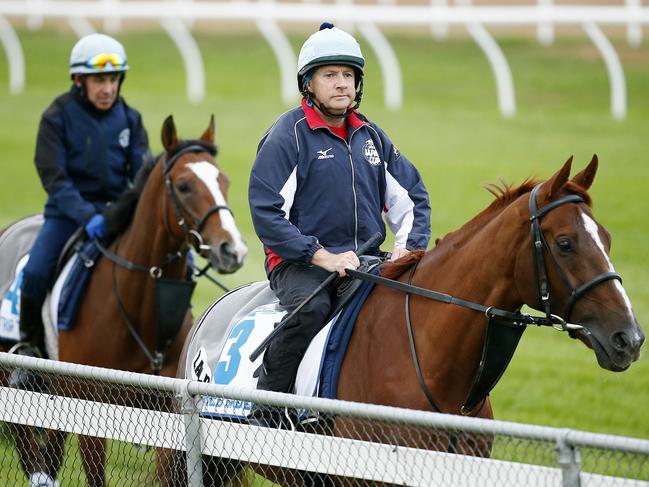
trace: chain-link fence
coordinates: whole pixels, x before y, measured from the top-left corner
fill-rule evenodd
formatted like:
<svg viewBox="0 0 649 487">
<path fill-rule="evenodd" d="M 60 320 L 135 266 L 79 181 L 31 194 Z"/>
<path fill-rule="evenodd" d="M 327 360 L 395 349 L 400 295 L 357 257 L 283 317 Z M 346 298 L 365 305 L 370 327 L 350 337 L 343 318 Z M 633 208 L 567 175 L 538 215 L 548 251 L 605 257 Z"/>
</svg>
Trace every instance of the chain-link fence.
<svg viewBox="0 0 649 487">
<path fill-rule="evenodd" d="M 58 485 L 62 486 L 95 485 L 130 486 L 174 485 L 327 486 L 404 485 L 413 486 L 649 486 L 649 441 L 551 428 L 437 414 L 417 411 L 230 388 L 209 384 L 61 363 L 0 353 L 0 460 L 0 486 Z M 214 418 L 214 404 L 221 405 L 221 411 L 246 411 L 252 402 L 265 405 L 286 430 L 254 426 L 235 418 Z M 9 375 L 16 369 L 36 372 L 32 392 L 8 387 Z"/>
</svg>

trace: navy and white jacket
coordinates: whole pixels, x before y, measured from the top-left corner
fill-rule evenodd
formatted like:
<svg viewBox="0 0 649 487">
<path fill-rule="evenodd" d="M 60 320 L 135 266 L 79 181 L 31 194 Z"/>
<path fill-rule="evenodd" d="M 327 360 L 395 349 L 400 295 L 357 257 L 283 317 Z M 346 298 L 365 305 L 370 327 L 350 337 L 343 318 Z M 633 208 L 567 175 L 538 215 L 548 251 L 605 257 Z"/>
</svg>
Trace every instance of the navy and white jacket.
<svg viewBox="0 0 649 487">
<path fill-rule="evenodd" d="M 266 269 L 268 273 L 281 261 L 309 263 L 314 253 L 322 247 L 333 253 L 355 250 L 378 231 L 385 237 L 386 228 L 382 216 L 383 211 L 395 238 L 395 244 L 408 249 L 426 248 L 430 238 L 430 210 L 427 192 L 416 168 L 400 153 L 381 129 L 354 111 L 348 118 L 348 141 L 333 133 L 313 108 L 303 100 L 302 105 L 282 115 L 261 140 L 251 173 L 249 187 L 249 204 L 256 233 L 266 248 Z"/>
<path fill-rule="evenodd" d="M 44 217 L 65 217 L 81 225 L 108 203 L 115 200 L 133 179 L 145 159 L 150 157 L 147 136 L 139 112 L 129 107 L 120 96 L 109 111 L 98 111 L 87 99 L 78 87 L 73 85 L 70 91 L 56 98 L 43 114 L 40 123 L 36 146 L 35 163 L 44 188 L 49 195 L 44 212 Z"/>
</svg>

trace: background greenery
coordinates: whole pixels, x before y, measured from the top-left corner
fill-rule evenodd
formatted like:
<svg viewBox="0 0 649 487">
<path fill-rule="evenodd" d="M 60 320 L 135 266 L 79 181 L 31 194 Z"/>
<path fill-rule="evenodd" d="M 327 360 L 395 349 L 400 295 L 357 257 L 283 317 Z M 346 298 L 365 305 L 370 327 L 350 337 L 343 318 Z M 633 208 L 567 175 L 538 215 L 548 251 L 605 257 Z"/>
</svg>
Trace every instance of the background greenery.
<svg viewBox="0 0 649 487">
<path fill-rule="evenodd" d="M 497 109 L 495 83 L 486 58 L 474 43 L 459 35 L 439 44 L 424 33 L 389 32 L 403 71 L 404 108 L 392 113 L 383 107 L 381 70 L 369 45 L 361 43 L 368 62 L 362 110 L 386 130 L 402 152 L 417 164 L 431 195 L 433 238 L 440 237 L 461 225 L 488 204 L 492 197 L 481 187 L 500 179 L 519 184 L 528 176 L 549 177 L 571 155 L 575 155 L 575 169 L 581 169 L 596 152 L 600 159 L 599 175 L 592 190 L 595 215 L 613 235 L 612 259 L 630 296 L 641 324 L 649 322 L 648 199 L 647 134 L 649 127 L 649 50 L 646 42 L 637 50 L 627 46 L 622 35 L 612 38 L 625 70 L 628 99 L 628 118 L 615 122 L 610 113 L 609 85 L 605 67 L 595 48 L 579 33 L 561 36 L 552 47 L 541 47 L 531 37 L 511 33 L 498 35 L 498 41 L 511 65 L 516 90 L 518 113 L 512 120 L 502 118 Z M 234 275 L 222 278 L 230 286 L 264 278 L 262 250 L 253 232 L 246 197 L 248 175 L 258 141 L 276 117 L 288 108 L 280 102 L 279 71 L 270 47 L 254 32 L 223 31 L 216 27 L 195 32 L 206 66 L 207 98 L 198 105 L 189 104 L 185 95 L 185 77 L 182 61 L 170 39 L 159 30 L 129 31 L 117 35 L 128 51 L 131 68 L 123 92 L 128 102 L 142 112 L 154 152 L 160 151 L 159 131 L 164 117 L 173 113 L 181 137 L 194 138 L 206 127 L 211 113 L 215 113 L 220 154 L 218 162 L 231 179 L 230 201 L 239 226 L 251 247 L 246 265 Z M 546 329 L 528 329 L 511 364 L 492 396 L 496 418 L 649 438 L 649 365 L 644 358 L 619 375 L 598 368 L 593 352 L 565 335 Z M 51 27 L 37 32 L 19 30 L 27 65 L 25 93 L 9 96 L 7 64 L 0 58 L 0 226 L 41 210 L 45 197 L 33 165 L 33 148 L 40 115 L 56 95 L 68 89 L 67 59 L 75 38 L 70 32 Z M 209 283 L 201 283 L 193 302 L 198 314 L 221 292 Z M 296 51 L 308 31 L 292 38 Z"/>
</svg>

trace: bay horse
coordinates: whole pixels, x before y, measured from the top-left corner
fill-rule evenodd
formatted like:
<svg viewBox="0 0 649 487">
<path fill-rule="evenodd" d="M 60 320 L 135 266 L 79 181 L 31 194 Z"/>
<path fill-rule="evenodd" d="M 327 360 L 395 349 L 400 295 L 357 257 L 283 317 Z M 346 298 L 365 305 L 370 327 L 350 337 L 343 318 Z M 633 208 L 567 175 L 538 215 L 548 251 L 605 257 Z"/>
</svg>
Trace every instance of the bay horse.
<svg viewBox="0 0 649 487">
<path fill-rule="evenodd" d="M 232 273 L 242 266 L 248 251 L 227 204 L 228 178 L 215 163 L 214 116 L 198 140 L 179 140 L 173 119 L 170 115 L 162 124 L 161 137 L 164 151 L 154 162 L 144 166 L 137 176 L 135 187 L 125 193 L 107 213 L 107 241 L 113 242 L 104 249 L 104 257 L 98 260 L 78 309 L 74 325 L 70 330 L 58 332 L 58 359 L 62 361 L 137 372 L 175 376 L 181 349 L 192 323 L 191 314 L 187 307 L 181 310 L 180 323 L 164 345 L 159 344 L 156 287 L 158 281 L 184 282 L 188 272 L 187 255 L 191 246 L 220 273 Z M 45 472 L 54 478 L 60 465 L 65 432 L 49 431 L 45 452 L 38 454 L 26 428 L 17 427 L 18 443 L 23 467 L 28 475 L 36 471 Z M 101 438 L 79 437 L 79 445 L 88 484 L 92 486 L 105 486 L 105 443 Z"/>
<path fill-rule="evenodd" d="M 416 251 L 383 267 L 382 275 L 390 285 L 375 285 L 361 308 L 344 357 L 337 384 L 337 399 L 484 418 L 494 418 L 488 394 L 509 362 L 510 355 L 492 379 L 480 387 L 476 398 L 474 388 L 481 370 L 481 359 L 488 330 L 493 324 L 522 329 L 528 324 L 551 325 L 569 333 L 591 347 L 601 368 L 616 372 L 625 371 L 639 356 L 644 337 L 628 297 L 609 257 L 611 238 L 607 230 L 594 219 L 588 192 L 595 178 L 599 161 L 595 155 L 585 169 L 570 179 L 572 156 L 552 177 L 540 184 L 530 179 L 517 187 L 504 185 L 487 188 L 496 198 L 489 206 L 463 226 L 438 240 L 432 249 Z M 340 416 L 332 418 L 325 428 L 337 436 L 472 455 L 490 456 L 492 438 L 417 429 Z M 244 465 L 221 458 L 209 464 L 211 481 L 236 478 Z M 301 485 L 298 474 L 252 466 L 261 473 L 283 485 Z M 216 327 L 221 312 L 217 303 L 206 312 L 215 314 L 212 322 L 204 313 L 202 321 Z M 539 318 L 520 312 L 524 304 L 545 314 Z M 513 355 L 520 333 L 510 349 Z M 355 277 L 363 277 L 357 272 L 348 272 Z M 333 479 L 346 486 L 345 479 Z M 360 485 L 356 478 L 349 485 Z"/>
</svg>

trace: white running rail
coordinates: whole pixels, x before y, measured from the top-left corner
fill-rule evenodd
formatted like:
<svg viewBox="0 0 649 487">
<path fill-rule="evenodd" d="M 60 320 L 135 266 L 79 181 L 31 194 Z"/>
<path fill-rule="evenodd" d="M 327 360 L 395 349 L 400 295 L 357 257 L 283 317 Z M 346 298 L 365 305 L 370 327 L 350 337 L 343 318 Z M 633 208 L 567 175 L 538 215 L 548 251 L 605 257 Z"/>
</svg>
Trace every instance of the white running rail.
<svg viewBox="0 0 649 487">
<path fill-rule="evenodd" d="M 187 97 L 194 103 L 200 102 L 205 96 L 205 79 L 203 61 L 190 29 L 195 20 L 230 21 L 248 21 L 256 25 L 273 50 L 280 68 L 282 100 L 287 104 L 293 103 L 296 95 L 294 69 L 296 56 L 279 24 L 311 24 L 311 29 L 325 19 L 341 26 L 359 30 L 379 59 L 384 80 L 384 102 L 390 110 L 400 110 L 403 100 L 402 78 L 397 56 L 379 27 L 394 26 L 400 27 L 429 26 L 435 39 L 444 39 L 449 25 L 463 25 L 488 58 L 495 77 L 499 110 L 504 117 L 512 117 L 517 109 L 511 71 L 502 51 L 486 26 L 536 26 L 538 41 L 545 45 L 552 44 L 555 25 L 581 26 L 603 57 L 610 81 L 611 111 L 614 118 L 623 119 L 626 115 L 626 91 L 623 68 L 616 52 L 602 30 L 601 26 L 621 26 L 627 28 L 627 41 L 636 48 L 641 43 L 643 27 L 649 24 L 649 8 L 642 5 L 641 0 L 625 0 L 625 5 L 555 5 L 552 0 L 538 0 L 538 5 L 474 6 L 463 0 L 461 5 L 450 5 L 444 0 L 431 0 L 430 5 L 402 5 L 386 0 L 377 0 L 376 4 L 354 4 L 349 0 L 340 0 L 332 4 L 322 4 L 312 0 L 303 2 L 249 1 L 245 0 L 197 2 L 190 0 L 165 1 L 75 0 L 1 0 L 0 5 L 0 41 L 7 53 L 10 93 L 19 93 L 24 89 L 25 77 L 24 55 L 17 35 L 7 18 L 26 18 L 30 28 L 39 28 L 45 18 L 67 19 L 78 36 L 93 29 L 89 20 L 102 21 L 104 30 L 115 32 L 126 20 L 158 20 L 172 38 L 183 58 L 187 79 Z"/>
</svg>

